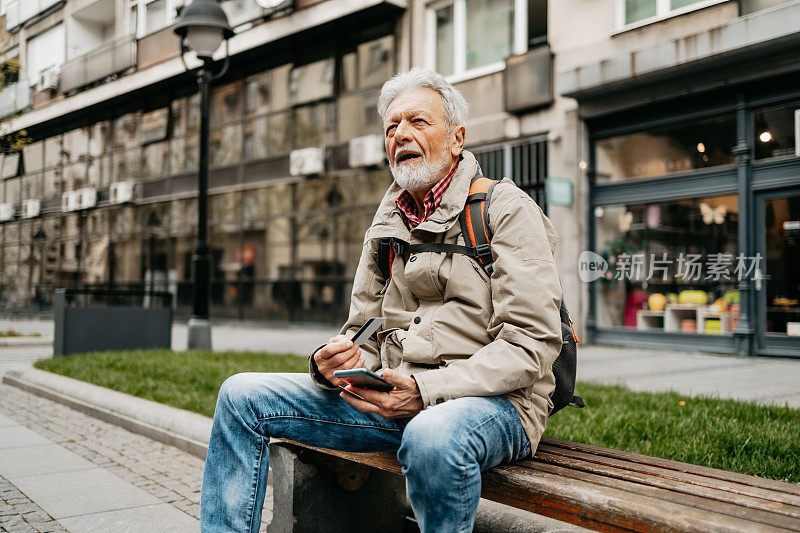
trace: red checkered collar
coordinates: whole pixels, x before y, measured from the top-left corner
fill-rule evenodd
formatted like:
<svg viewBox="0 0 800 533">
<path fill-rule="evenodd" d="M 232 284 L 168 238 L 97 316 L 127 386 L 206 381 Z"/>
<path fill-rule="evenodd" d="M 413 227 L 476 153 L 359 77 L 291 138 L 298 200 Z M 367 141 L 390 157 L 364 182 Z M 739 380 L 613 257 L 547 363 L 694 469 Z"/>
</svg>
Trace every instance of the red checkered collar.
<svg viewBox="0 0 800 533">
<path fill-rule="evenodd" d="M 420 217 L 416 202 L 410 192 L 405 190 L 400 194 L 396 200 L 396 204 L 403 216 L 405 222 L 409 229 L 413 229 L 435 212 L 441 203 L 444 194 L 452 181 L 452 178 L 458 167 L 460 159 L 459 159 L 449 173 L 435 185 L 431 189 L 426 195 L 423 201 L 424 213 Z"/>
</svg>

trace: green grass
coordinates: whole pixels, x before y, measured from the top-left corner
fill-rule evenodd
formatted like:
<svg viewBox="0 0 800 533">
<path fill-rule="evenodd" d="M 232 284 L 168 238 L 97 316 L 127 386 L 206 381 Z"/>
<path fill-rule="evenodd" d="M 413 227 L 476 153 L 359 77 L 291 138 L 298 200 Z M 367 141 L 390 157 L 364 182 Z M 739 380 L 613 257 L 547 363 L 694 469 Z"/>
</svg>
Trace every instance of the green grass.
<svg viewBox="0 0 800 533">
<path fill-rule="evenodd" d="M 668 459 L 796 483 L 800 482 L 800 410 L 705 397 L 692 398 L 676 393 L 653 393 L 633 392 L 623 387 L 578 383 L 577 391 L 588 405 L 583 409 L 566 408 L 549 419 L 546 436 L 639 453 Z"/>
<path fill-rule="evenodd" d="M 207 416 L 213 416 L 217 393 L 222 382 L 231 375 L 245 371 L 268 372 L 307 372 L 308 364 L 305 358 L 289 354 L 272 354 L 249 352 L 202 352 L 198 351 L 174 352 L 167 350 L 143 350 L 127 352 L 107 352 L 73 355 L 37 361 L 34 366 L 38 368 L 67 376 L 176 407 L 197 412 Z"/>
<path fill-rule="evenodd" d="M 674 393 L 639 393 L 620 387 L 579 383 L 577 389 L 588 405 L 584 410 L 567 408 L 549 419 L 546 435 L 553 437 L 770 478 L 800 483 L 800 410 L 784 407 L 762 406 L 729 400 L 710 398 L 691 398 Z M 282 372 L 306 372 L 307 364 L 305 358 L 292 355 L 249 353 L 171 352 L 164 349 L 132 352 L 109 352 L 62 357 L 37 361 L 36 367 L 177 407 L 212 416 L 218 387 L 226 377 L 241 371 Z"/>
</svg>

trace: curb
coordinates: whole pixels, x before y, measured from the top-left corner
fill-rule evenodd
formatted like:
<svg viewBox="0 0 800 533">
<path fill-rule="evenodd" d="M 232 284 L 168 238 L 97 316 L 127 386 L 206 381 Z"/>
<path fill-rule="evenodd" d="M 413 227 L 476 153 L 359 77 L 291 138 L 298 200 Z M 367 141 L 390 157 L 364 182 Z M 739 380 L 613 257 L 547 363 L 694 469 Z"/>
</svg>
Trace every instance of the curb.
<svg viewBox="0 0 800 533">
<path fill-rule="evenodd" d="M 211 429 L 212 420 L 202 415 L 137 397 L 71 378 L 30 367 L 22 370 L 12 370 L 3 375 L 3 382 L 77 410 L 86 414 L 163 443 L 171 445 L 204 460 L 206 456 Z"/>
<path fill-rule="evenodd" d="M 0 339 L 0 347 L 28 347 L 53 346 L 53 338 L 29 338 L 31 339 L 17 337 L 13 339 L 8 338 Z"/>
</svg>

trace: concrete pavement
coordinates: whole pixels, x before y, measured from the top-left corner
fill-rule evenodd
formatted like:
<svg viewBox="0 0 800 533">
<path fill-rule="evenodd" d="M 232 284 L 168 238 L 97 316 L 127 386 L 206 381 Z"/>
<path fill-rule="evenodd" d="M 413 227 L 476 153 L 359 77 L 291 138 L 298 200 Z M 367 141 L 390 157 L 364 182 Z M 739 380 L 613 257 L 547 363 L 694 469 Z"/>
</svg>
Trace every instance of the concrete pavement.
<svg viewBox="0 0 800 533">
<path fill-rule="evenodd" d="M 0 385 L 0 530 L 39 531 L 162 531 L 167 523 L 169 531 L 196 531 L 202 461 L 211 419 L 31 368 L 30 364 L 38 358 L 52 356 L 52 346 L 41 345 L 52 337 L 53 321 L 0 321 L 0 330 L 13 328 L 26 333 L 40 332 L 41 337 L 0 347 L 0 373 L 9 372 L 5 379 L 18 386 Z M 621 384 L 638 391 L 676 391 L 689 396 L 702 395 L 800 407 L 800 361 L 787 359 L 741 358 L 709 354 L 580 345 L 579 350 L 578 380 L 608 384 Z M 214 349 L 286 352 L 304 355 L 336 333 L 336 328 L 323 326 L 268 326 L 261 324 L 214 323 L 212 331 Z M 186 348 L 186 326 L 180 322 L 173 327 L 173 349 L 181 350 Z M 262 528 L 271 517 L 271 499 L 267 497 Z M 63 406 L 60 402 L 89 413 L 91 417 Z M 89 495 L 85 498 L 67 487 L 75 487 Z M 37 397 L 18 387 L 38 392 Z"/>
</svg>

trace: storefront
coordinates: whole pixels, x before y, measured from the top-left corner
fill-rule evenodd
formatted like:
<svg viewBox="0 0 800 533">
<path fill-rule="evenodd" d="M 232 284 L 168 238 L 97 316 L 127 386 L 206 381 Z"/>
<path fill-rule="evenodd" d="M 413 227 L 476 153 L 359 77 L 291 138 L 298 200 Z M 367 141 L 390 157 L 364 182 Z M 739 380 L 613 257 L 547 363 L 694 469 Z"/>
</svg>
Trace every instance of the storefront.
<svg viewBox="0 0 800 533">
<path fill-rule="evenodd" d="M 591 137 L 587 172 L 590 185 L 590 206 L 587 218 L 589 248 L 603 267 L 590 283 L 588 323 L 591 340 L 598 343 L 700 350 L 748 355 L 800 356 L 800 86 L 797 75 L 788 75 L 612 113 L 597 112 L 585 121 Z"/>
</svg>

